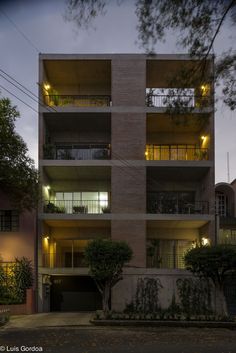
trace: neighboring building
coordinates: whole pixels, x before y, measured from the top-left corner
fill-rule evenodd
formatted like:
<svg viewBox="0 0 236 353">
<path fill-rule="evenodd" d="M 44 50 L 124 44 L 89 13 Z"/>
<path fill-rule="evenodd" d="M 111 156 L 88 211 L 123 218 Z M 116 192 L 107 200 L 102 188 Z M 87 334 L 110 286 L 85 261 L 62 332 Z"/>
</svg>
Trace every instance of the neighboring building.
<svg viewBox="0 0 236 353">
<path fill-rule="evenodd" d="M 236 245 L 236 179 L 231 183 L 223 182 L 216 184 L 215 188 L 216 196 L 216 214 L 218 226 L 217 233 L 217 242 L 221 244 L 227 244 Z"/>
<path fill-rule="evenodd" d="M 236 246 L 236 179 L 230 183 L 223 182 L 216 184 L 215 188 L 216 208 L 216 239 L 218 244 L 226 244 Z M 226 298 L 229 311 L 231 315 L 236 315 L 236 275 L 230 275 L 226 281 L 224 285 L 224 290 Z"/>
<path fill-rule="evenodd" d="M 17 256 L 18 258 L 25 257 L 32 261 L 33 268 L 36 268 L 35 264 L 36 258 L 36 215 L 35 211 L 30 212 L 26 211 L 19 212 L 15 207 L 12 207 L 11 203 L 7 195 L 0 191 L 0 262 L 13 262 Z"/>
<path fill-rule="evenodd" d="M 213 61 L 208 59 L 206 66 L 206 78 L 199 87 L 185 87 L 179 98 L 188 105 L 187 113 L 179 114 L 174 118 L 166 112 L 167 103 L 176 101 L 177 89 L 172 86 L 172 97 L 168 97 L 169 80 L 183 67 L 195 67 L 198 63 L 186 55 L 160 55 L 150 56 L 135 54 L 78 55 L 42 54 L 39 59 L 39 101 L 46 103 L 39 106 L 39 166 L 41 178 L 43 201 L 39 211 L 38 259 L 39 263 L 39 311 L 91 310 L 100 307 L 100 298 L 83 261 L 83 251 L 88 241 L 98 237 L 125 240 L 133 248 L 134 257 L 124 272 L 124 279 L 113 289 L 111 305 L 113 309 L 123 309 L 134 294 L 138 277 L 158 276 L 167 290 L 161 294 L 162 305 L 167 305 L 171 300 L 177 277 L 189 275 L 184 269 L 183 254 L 197 242 L 215 241 L 214 155 L 214 107 L 209 98 L 213 92 L 212 85 Z"/>
<path fill-rule="evenodd" d="M 27 300 L 29 301 L 27 308 L 27 313 L 31 313 L 34 311 L 35 303 L 35 290 L 37 286 L 36 278 L 37 279 L 36 273 L 37 269 L 36 262 L 36 244 L 37 246 L 36 237 L 36 211 L 25 211 L 19 212 L 11 203 L 8 196 L 0 190 L 0 262 L 7 270 L 8 266 L 15 262 L 15 258 L 20 258 L 25 257 L 30 260 L 31 260 L 34 273 L 34 286 L 27 296 Z"/>
</svg>

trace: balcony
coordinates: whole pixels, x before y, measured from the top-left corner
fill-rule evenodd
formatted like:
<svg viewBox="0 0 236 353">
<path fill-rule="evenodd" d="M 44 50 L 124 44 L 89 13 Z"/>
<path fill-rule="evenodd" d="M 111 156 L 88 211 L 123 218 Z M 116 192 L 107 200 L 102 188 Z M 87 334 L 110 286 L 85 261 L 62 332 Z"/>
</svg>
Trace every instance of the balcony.
<svg viewBox="0 0 236 353">
<path fill-rule="evenodd" d="M 52 201 L 46 200 L 48 201 L 44 201 L 44 205 L 43 209 L 45 213 L 70 214 L 97 214 L 110 213 L 110 210 L 108 200 L 50 200 Z"/>
<path fill-rule="evenodd" d="M 110 159 L 110 145 L 104 144 L 82 144 L 64 145 L 60 144 L 56 145 L 50 144 L 44 144 L 44 159 L 57 160 L 103 160 Z"/>
<path fill-rule="evenodd" d="M 209 203 L 206 201 L 201 201 L 189 202 L 181 200 L 172 200 L 152 199 L 147 201 L 147 213 L 156 214 L 209 214 Z"/>
<path fill-rule="evenodd" d="M 107 107 L 111 106 L 111 96 L 109 95 L 66 95 L 54 94 L 56 95 L 49 94 L 45 94 L 44 97 L 44 101 L 46 105 L 51 106 L 57 106 L 62 107 L 66 106 L 79 107 Z"/>
<path fill-rule="evenodd" d="M 193 161 L 208 160 L 209 156 L 208 148 L 202 148 L 196 147 L 193 145 L 161 145 L 149 144 L 151 145 L 146 145 L 146 153 L 145 151 L 146 160 L 182 160 L 188 161 L 186 160 Z"/>
</svg>

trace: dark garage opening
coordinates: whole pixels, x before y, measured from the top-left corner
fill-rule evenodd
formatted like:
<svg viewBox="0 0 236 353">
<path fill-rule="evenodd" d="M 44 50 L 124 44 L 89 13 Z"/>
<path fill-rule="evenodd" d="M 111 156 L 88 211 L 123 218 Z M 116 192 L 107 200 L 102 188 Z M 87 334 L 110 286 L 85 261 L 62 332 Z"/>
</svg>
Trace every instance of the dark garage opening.
<svg viewBox="0 0 236 353">
<path fill-rule="evenodd" d="M 66 312 L 73 311 L 92 311 L 97 310 L 102 308 L 102 301 L 101 296 L 92 278 L 88 276 L 52 276 L 51 279 L 52 284 L 50 294 L 50 310 L 55 312 L 56 311 Z"/>
</svg>

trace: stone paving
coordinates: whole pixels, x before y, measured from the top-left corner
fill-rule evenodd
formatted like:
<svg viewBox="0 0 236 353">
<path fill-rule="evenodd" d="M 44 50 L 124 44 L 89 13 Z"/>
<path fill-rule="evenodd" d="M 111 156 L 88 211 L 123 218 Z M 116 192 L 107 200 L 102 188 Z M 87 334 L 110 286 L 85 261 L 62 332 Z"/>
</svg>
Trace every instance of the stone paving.
<svg viewBox="0 0 236 353">
<path fill-rule="evenodd" d="M 14 329 L 20 328 L 23 329 L 32 328 L 49 327 L 72 326 L 84 326 L 91 325 L 90 320 L 92 317 L 93 313 L 89 312 L 73 312 L 65 313 L 60 312 L 56 313 L 42 313 L 30 315 L 25 315 L 11 316 L 10 321 L 4 326 L 4 330 L 9 328 Z"/>
</svg>

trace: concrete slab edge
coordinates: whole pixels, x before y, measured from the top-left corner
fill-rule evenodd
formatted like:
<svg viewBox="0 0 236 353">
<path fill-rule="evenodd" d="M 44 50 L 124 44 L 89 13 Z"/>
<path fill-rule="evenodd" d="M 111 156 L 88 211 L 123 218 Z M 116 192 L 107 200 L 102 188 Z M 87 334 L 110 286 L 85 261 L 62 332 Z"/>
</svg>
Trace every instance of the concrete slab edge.
<svg viewBox="0 0 236 353">
<path fill-rule="evenodd" d="M 163 321 L 137 320 L 92 320 L 90 321 L 93 325 L 98 326 L 133 326 L 156 327 L 166 326 L 171 327 L 183 327 L 188 328 L 186 327 L 208 328 L 221 328 L 236 329 L 236 322 L 216 322 L 208 321 L 210 322 L 204 321 L 166 321 L 168 320 Z"/>
</svg>

